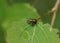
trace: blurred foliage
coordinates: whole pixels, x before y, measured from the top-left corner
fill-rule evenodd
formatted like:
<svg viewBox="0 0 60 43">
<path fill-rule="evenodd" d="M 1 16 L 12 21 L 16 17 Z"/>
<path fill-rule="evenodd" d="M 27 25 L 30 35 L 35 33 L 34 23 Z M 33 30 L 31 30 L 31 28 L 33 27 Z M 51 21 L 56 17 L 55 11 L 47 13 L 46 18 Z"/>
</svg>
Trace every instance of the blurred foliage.
<svg viewBox="0 0 60 43">
<path fill-rule="evenodd" d="M 0 43 L 6 43 L 6 32 L 1 25 L 6 16 L 6 2 L 7 4 L 6 0 L 0 0 Z"/>
<path fill-rule="evenodd" d="M 15 14 L 13 13 L 15 8 L 13 7 L 13 9 L 11 8 L 12 6 L 15 3 L 15 4 L 18 4 L 18 3 L 30 3 L 31 5 L 33 5 L 33 3 L 35 0 L 7 0 L 7 3 L 6 0 L 0 0 L 0 43 L 6 43 L 6 31 L 4 29 L 7 29 L 5 27 L 3 28 L 1 24 L 3 23 L 3 20 L 5 22 L 5 20 L 8 20 L 8 22 L 6 21 L 7 22 L 6 25 L 3 26 L 8 26 L 7 28 L 10 26 L 10 24 L 9 25 L 7 25 L 8 22 L 11 23 L 11 22 L 9 22 L 9 20 L 8 19 L 12 20 L 13 21 L 14 20 L 15 21 L 16 20 L 17 21 L 17 19 L 15 19 L 17 15 L 15 15 L 15 17 L 13 17 L 14 15 L 11 14 Z M 56 1 L 56 0 L 38 0 L 38 1 L 35 7 L 37 9 L 37 11 L 41 16 L 43 13 L 46 13 L 47 11 L 51 10 L 54 5 Z M 56 20 L 55 20 L 54 27 L 59 29 L 59 32 L 57 33 L 60 35 L 59 33 L 60 33 L 60 26 L 59 26 L 60 25 L 60 20 L 59 19 L 60 17 L 59 17 L 60 15 L 59 15 L 60 14 L 60 8 L 58 9 L 57 16 L 56 16 Z M 51 21 L 51 18 L 52 18 L 52 14 L 50 14 L 44 17 L 42 20 L 44 23 L 49 23 L 50 24 Z M 16 11 L 20 7 L 17 7 Z M 8 31 L 8 34 L 9 34 L 9 31 Z M 8 7 L 10 7 L 9 9 Z M 7 15 L 7 14 L 9 14 Z M 12 19 L 12 18 L 14 18 Z M 17 5 L 18 6 L 18 5 Z M 60 6 L 59 6 L 60 7 Z M 32 13 L 33 14 L 33 13 Z M 11 15 L 12 15 L 12 16 Z M 34 16 L 34 15 L 33 15 Z M 31 17 L 31 16 L 30 16 Z M 11 18 L 10 17 L 11 17 Z M 19 18 L 19 17 L 18 17 Z M 9 37 L 10 37 L 10 36 Z"/>
<path fill-rule="evenodd" d="M 41 20 L 39 20 L 36 22 L 38 23 L 33 26 L 27 23 L 29 19 L 33 18 L 37 19 L 39 16 L 36 10 L 37 9 L 35 9 L 28 4 L 24 3 L 25 4 L 21 3 L 23 4 L 13 4 L 13 6 L 7 8 L 7 14 L 5 19 L 2 24 L 3 29 L 6 30 L 7 34 L 6 41 L 7 39 L 7 43 L 59 43 L 59 38 L 58 38 L 56 33 L 59 31 L 52 29 L 54 30 L 50 31 L 50 25 L 48 24 L 43 24 Z"/>
</svg>

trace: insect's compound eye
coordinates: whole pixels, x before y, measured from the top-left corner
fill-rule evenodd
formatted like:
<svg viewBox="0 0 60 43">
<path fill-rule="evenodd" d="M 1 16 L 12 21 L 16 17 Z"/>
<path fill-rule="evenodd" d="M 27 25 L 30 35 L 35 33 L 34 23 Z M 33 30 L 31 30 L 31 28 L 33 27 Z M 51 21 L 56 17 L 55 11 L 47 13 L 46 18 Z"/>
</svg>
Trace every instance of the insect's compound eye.
<svg viewBox="0 0 60 43">
<path fill-rule="evenodd" d="M 33 25 L 37 24 L 37 20 L 35 19 L 30 19 L 29 21 L 28 19 L 28 24 L 32 24 Z"/>
</svg>

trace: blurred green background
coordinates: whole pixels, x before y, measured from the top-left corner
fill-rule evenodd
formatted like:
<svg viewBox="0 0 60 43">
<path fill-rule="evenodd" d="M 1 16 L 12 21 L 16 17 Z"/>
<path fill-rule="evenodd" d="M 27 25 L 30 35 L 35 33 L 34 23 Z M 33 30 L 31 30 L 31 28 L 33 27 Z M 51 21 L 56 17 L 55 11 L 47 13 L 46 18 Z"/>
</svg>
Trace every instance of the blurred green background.
<svg viewBox="0 0 60 43">
<path fill-rule="evenodd" d="M 6 14 L 6 10 L 7 6 L 6 8 L 7 4 L 10 8 L 14 3 L 30 3 L 32 6 L 35 0 L 7 0 L 7 3 L 6 0 L 0 0 L 0 24 L 1 25 L 1 24 L 3 21 L 4 19 L 5 21 Z M 42 14 L 47 12 L 48 11 L 52 9 L 55 4 L 56 0 L 38 0 L 37 4 L 34 6 L 39 14 L 42 15 Z M 58 33 L 60 36 L 60 6 L 59 6 L 56 18 L 54 25 L 54 28 L 58 28 L 59 32 Z M 6 34 L 5 33 L 4 35 L 5 31 L 3 31 L 3 27 L 2 26 L 0 26 L 1 30 L 0 28 L 0 42 L 1 43 L 1 42 L 6 43 L 5 40 L 2 39 L 5 39 Z M 52 18 L 52 14 L 46 16 L 42 19 L 43 23 L 49 23 L 50 24 Z M 3 12 L 4 12 L 4 13 L 3 14 Z"/>
</svg>

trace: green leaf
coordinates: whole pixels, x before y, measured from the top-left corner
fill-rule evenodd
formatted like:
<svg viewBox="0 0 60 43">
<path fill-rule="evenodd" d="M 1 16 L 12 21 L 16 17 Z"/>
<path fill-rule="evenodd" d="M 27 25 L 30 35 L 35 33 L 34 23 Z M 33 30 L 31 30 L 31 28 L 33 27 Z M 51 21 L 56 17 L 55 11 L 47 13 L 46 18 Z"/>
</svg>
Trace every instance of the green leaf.
<svg viewBox="0 0 60 43">
<path fill-rule="evenodd" d="M 59 43 L 59 40 L 56 33 L 58 32 L 55 30 L 50 31 L 50 27 L 49 24 L 44 24 L 40 21 L 42 20 L 38 20 L 37 25 L 32 26 L 26 22 L 30 19 L 33 18 L 37 19 L 39 16 L 36 10 L 28 4 L 24 3 L 25 4 L 15 4 L 11 7 L 8 7 L 7 9 L 7 13 L 8 13 L 5 20 L 4 21 L 2 25 L 4 29 L 5 31 L 6 29 L 7 35 L 6 37 L 7 43 Z"/>
</svg>

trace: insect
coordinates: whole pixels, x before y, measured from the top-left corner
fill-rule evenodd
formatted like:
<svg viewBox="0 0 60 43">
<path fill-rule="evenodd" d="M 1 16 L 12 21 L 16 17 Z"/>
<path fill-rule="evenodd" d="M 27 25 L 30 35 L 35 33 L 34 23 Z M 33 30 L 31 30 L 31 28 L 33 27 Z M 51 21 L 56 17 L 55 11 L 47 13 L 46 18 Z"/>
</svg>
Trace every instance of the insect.
<svg viewBox="0 0 60 43">
<path fill-rule="evenodd" d="M 30 19 L 29 21 L 28 19 L 28 24 L 34 25 L 37 24 L 37 19 Z"/>
</svg>

